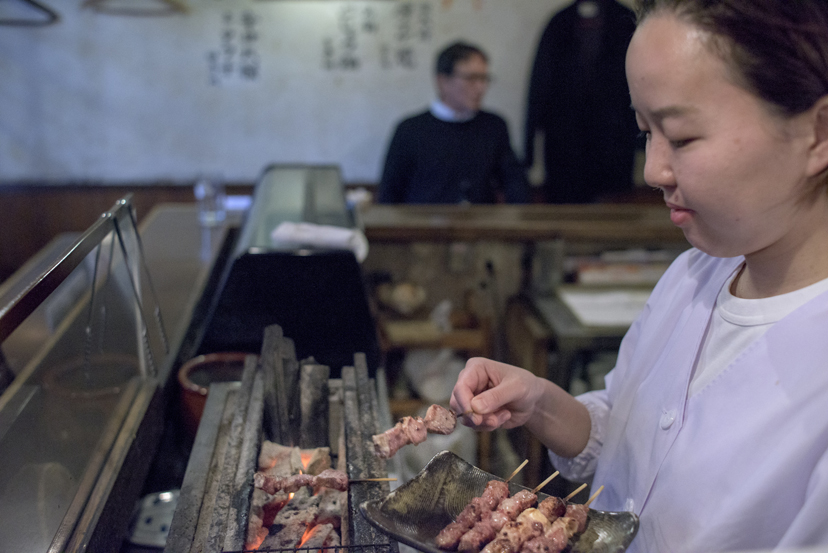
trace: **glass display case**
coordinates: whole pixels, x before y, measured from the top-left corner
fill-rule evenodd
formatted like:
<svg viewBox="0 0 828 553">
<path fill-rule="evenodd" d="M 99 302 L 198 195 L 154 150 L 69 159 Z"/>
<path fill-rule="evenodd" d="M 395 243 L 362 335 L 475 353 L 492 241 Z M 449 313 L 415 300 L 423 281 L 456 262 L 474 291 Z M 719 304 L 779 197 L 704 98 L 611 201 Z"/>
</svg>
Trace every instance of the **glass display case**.
<svg viewBox="0 0 828 553">
<path fill-rule="evenodd" d="M 120 463 L 141 419 L 134 416 L 136 403 L 148 403 L 157 389 L 158 363 L 164 359 L 169 349 L 156 296 L 146 267 L 132 203 L 128 197 L 118 202 L 84 233 L 52 253 L 53 257 L 32 264 L 0 287 L 0 362 L 14 379 L 0 397 L 0 543 L 7 552 L 83 550 L 95 534 L 91 530 L 100 518 Z"/>
<path fill-rule="evenodd" d="M 281 223 L 308 223 L 348 228 L 355 226 L 353 215 L 347 208 L 339 169 L 335 166 L 311 166 L 271 165 L 264 170 L 256 186 L 252 205 L 236 248 L 236 253 L 260 250 L 271 251 L 278 248 L 272 243 L 271 232 Z"/>
</svg>

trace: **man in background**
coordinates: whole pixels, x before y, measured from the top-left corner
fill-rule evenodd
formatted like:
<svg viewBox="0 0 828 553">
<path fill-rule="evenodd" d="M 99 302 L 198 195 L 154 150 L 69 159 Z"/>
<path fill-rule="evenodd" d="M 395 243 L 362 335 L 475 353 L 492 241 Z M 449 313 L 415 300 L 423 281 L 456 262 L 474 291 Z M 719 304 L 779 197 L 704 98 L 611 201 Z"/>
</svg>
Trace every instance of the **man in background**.
<svg viewBox="0 0 828 553">
<path fill-rule="evenodd" d="M 388 150 L 377 199 L 378 203 L 426 203 L 437 204 L 510 202 L 524 203 L 529 201 L 529 189 L 524 169 L 517 159 L 512 149 L 506 121 L 496 114 L 481 110 L 481 104 L 491 81 L 486 54 L 477 46 L 457 41 L 441 52 L 436 60 L 436 84 L 438 99 L 432 102 L 429 110 L 404 120 L 397 126 Z"/>
</svg>

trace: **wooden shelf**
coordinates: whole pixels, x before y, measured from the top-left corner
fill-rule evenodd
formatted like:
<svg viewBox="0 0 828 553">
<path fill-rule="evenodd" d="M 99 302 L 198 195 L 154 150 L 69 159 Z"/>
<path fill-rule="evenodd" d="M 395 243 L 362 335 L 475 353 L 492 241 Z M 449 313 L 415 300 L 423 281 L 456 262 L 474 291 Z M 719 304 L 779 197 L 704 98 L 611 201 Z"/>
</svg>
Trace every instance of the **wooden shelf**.
<svg viewBox="0 0 828 553">
<path fill-rule="evenodd" d="M 474 355 L 491 356 L 492 342 L 490 326 L 485 324 L 479 328 L 471 329 L 459 329 L 443 332 L 432 322 L 427 320 L 401 320 L 397 321 L 381 320 L 379 322 L 381 348 L 386 352 L 396 349 L 431 348 L 448 348 L 470 352 Z"/>
</svg>

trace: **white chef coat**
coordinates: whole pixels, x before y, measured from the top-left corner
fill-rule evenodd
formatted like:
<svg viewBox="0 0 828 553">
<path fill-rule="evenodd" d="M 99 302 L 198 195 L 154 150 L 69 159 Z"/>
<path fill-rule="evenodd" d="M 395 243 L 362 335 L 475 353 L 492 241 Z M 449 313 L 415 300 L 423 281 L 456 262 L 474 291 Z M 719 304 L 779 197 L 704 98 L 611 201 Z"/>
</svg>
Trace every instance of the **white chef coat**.
<svg viewBox="0 0 828 553">
<path fill-rule="evenodd" d="M 593 417 L 592 454 L 598 454 L 594 484 L 606 487 L 591 507 L 606 510 L 632 510 L 640 516 L 640 529 L 629 552 L 703 552 L 796 547 L 828 543 L 828 293 L 821 294 L 781 320 L 751 344 L 723 372 L 694 396 L 688 397 L 689 381 L 720 288 L 744 258 L 714 258 L 693 249 L 681 255 L 658 283 L 645 308 L 622 342 L 616 367 L 606 378 L 607 389 L 579 396 Z M 553 461 L 570 479 L 585 479 L 594 465 L 587 452 L 569 464 Z"/>
</svg>

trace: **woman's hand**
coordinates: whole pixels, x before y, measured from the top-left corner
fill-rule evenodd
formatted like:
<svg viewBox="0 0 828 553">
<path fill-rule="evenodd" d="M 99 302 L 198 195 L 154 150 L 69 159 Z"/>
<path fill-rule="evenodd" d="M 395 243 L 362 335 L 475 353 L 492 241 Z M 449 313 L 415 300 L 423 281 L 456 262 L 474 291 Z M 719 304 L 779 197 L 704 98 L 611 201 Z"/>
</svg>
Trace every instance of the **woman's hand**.
<svg viewBox="0 0 828 553">
<path fill-rule="evenodd" d="M 591 425 L 590 415 L 585 406 L 560 387 L 521 368 L 483 358 L 471 358 L 461 372 L 452 393 L 450 404 L 456 413 L 462 414 L 462 423 L 478 430 L 490 431 L 500 427 L 514 428 L 522 425 L 546 446 L 557 454 L 566 457 L 573 457 L 579 454 L 588 443 Z"/>
<path fill-rule="evenodd" d="M 459 414 L 463 414 L 462 422 L 468 426 L 481 430 L 493 430 L 498 427 L 513 428 L 525 424 L 535 412 L 537 403 L 549 381 L 540 379 L 528 371 L 514 366 L 483 358 L 473 358 L 468 360 L 465 367 L 461 372 L 452 393 L 450 405 Z"/>
</svg>

